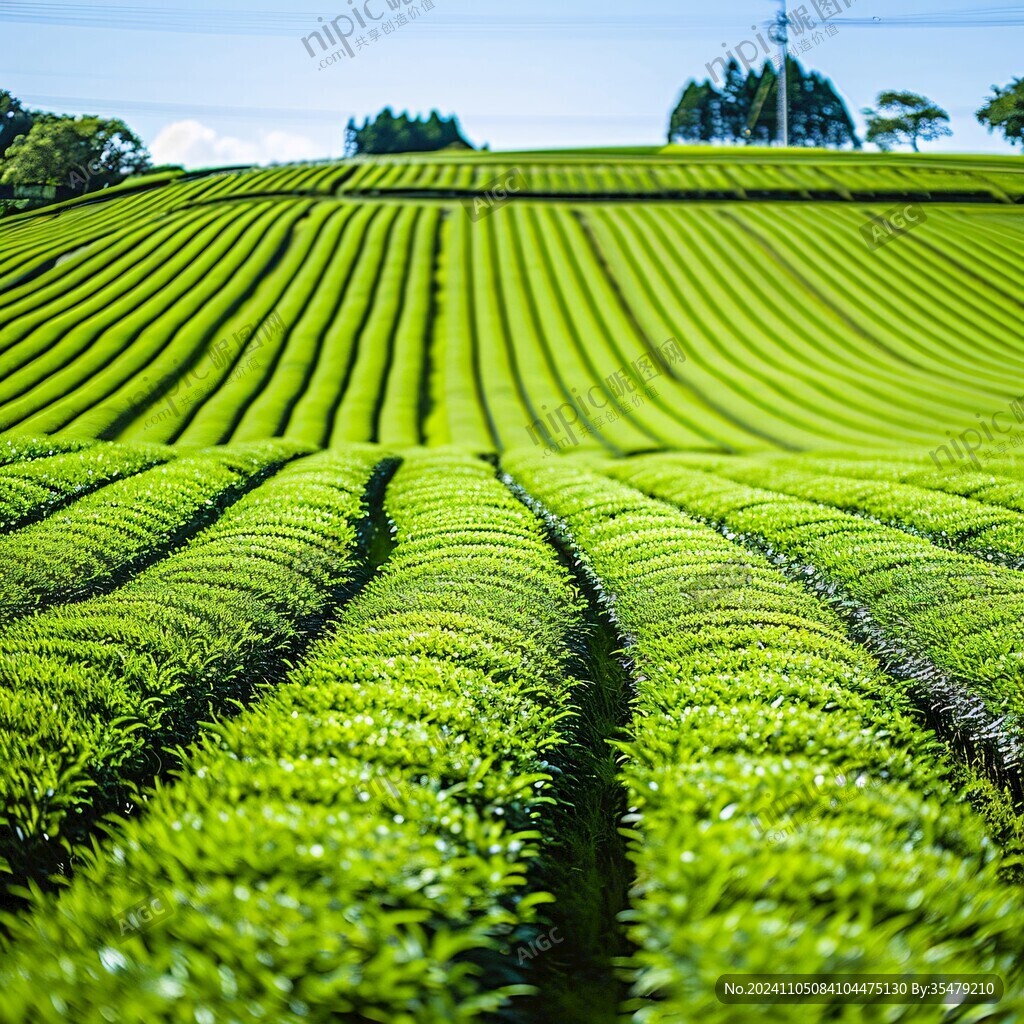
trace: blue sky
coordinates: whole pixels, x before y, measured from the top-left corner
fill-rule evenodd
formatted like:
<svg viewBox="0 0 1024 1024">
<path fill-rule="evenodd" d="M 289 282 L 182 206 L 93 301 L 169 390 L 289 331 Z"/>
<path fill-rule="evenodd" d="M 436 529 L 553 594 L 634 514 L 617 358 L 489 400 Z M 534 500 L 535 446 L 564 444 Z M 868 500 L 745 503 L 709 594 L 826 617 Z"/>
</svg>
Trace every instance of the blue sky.
<svg viewBox="0 0 1024 1024">
<path fill-rule="evenodd" d="M 515 0 L 435 0 L 432 12 L 417 1 L 420 16 L 327 69 L 309 57 L 301 38 L 347 10 L 350 0 L 327 0 L 324 9 L 292 10 L 255 0 L 215 0 L 207 7 L 136 0 L 130 5 L 3 4 L 2 10 L 25 12 L 34 23 L 0 17 L 0 83 L 32 107 L 122 117 L 141 135 L 156 159 L 196 166 L 338 156 L 342 153 L 344 125 L 350 115 L 365 116 L 383 108 L 457 113 L 470 140 L 496 149 L 662 143 L 670 111 L 689 76 L 706 77 L 706 63 L 753 34 L 751 26 L 771 19 L 778 5 L 770 0 L 650 0 L 639 4 L 624 0 Z M 953 0 L 854 0 L 846 17 L 882 20 L 867 27 L 843 25 L 802 59 L 832 78 L 856 116 L 885 87 L 923 92 L 950 112 L 955 136 L 926 150 L 1013 152 L 978 124 L 972 115 L 993 86 L 1024 75 L 1024 24 L 1002 27 L 905 28 L 887 23 L 890 18 L 953 11 L 979 14 L 993 7 Z M 371 0 L 371 10 L 392 15 L 385 0 Z"/>
</svg>

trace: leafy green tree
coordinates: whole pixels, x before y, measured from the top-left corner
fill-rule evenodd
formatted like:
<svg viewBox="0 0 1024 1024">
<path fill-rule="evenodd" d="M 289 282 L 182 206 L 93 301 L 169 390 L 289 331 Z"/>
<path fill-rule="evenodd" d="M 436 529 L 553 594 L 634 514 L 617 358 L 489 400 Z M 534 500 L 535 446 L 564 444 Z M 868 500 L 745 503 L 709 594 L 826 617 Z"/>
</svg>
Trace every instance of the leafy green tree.
<svg viewBox="0 0 1024 1024">
<path fill-rule="evenodd" d="M 738 62 L 733 58 L 728 63 L 720 96 L 720 137 L 733 140 L 740 140 L 744 138 L 749 119 L 748 98 L 746 94 L 746 84 L 748 77 L 741 70 Z"/>
<path fill-rule="evenodd" d="M 35 114 L 23 108 L 19 100 L 6 90 L 0 90 L 0 159 L 4 156 L 16 138 L 26 134 L 31 130 Z"/>
<path fill-rule="evenodd" d="M 391 108 L 387 107 L 372 121 L 366 117 L 361 127 L 351 118 L 346 128 L 345 147 L 346 155 L 402 153 L 435 151 L 452 147 L 473 148 L 461 134 L 456 117 L 445 119 L 435 110 L 425 119 L 411 119 L 406 112 L 396 117 Z"/>
<path fill-rule="evenodd" d="M 709 142 L 716 138 L 717 104 L 717 94 L 708 81 L 700 85 L 692 79 L 687 85 L 671 117 L 668 138 L 669 143 L 686 142 Z"/>
<path fill-rule="evenodd" d="M 351 156 L 356 154 L 358 150 L 359 128 L 354 118 L 350 118 L 347 124 L 345 132 L 344 150 L 345 156 Z"/>
<path fill-rule="evenodd" d="M 472 145 L 463 136 L 455 116 L 446 120 L 442 119 L 442 148 L 452 148 L 473 149 Z"/>
<path fill-rule="evenodd" d="M 778 73 L 772 62 L 766 62 L 760 73 L 752 72 L 747 77 L 747 90 L 749 98 L 747 110 L 747 120 L 744 132 L 745 141 L 749 144 L 769 145 L 778 138 L 777 107 Z"/>
<path fill-rule="evenodd" d="M 753 68 L 744 75 L 736 61 L 727 64 L 721 91 L 716 90 L 709 79 L 700 84 L 693 79 L 688 83 L 670 121 L 669 141 L 727 141 L 768 144 L 779 138 L 777 110 L 779 71 L 767 61 L 760 72 Z M 792 145 L 828 147 L 861 146 L 849 111 L 830 80 L 816 72 L 807 73 L 796 59 L 786 59 L 789 105 L 790 141 Z"/>
<path fill-rule="evenodd" d="M 389 106 L 379 116 L 370 129 L 369 139 L 370 145 L 367 152 L 388 153 L 402 152 L 403 142 L 404 123 L 407 119 L 404 114 L 401 118 L 395 116 Z"/>
<path fill-rule="evenodd" d="M 428 144 L 434 149 L 444 148 L 448 143 L 445 128 L 445 124 L 438 111 L 433 110 L 422 129 L 422 136 L 426 144 Z"/>
<path fill-rule="evenodd" d="M 877 101 L 878 110 L 866 108 L 862 111 L 868 121 L 867 142 L 877 144 L 882 151 L 887 152 L 897 145 L 909 144 L 915 152 L 919 152 L 919 142 L 933 141 L 953 134 L 948 126 L 949 114 L 927 98 L 910 92 L 886 91 L 879 94 Z"/>
<path fill-rule="evenodd" d="M 10 185 L 54 185 L 69 186 L 91 191 L 119 181 L 128 175 L 147 169 L 150 164 L 149 155 L 139 138 L 120 120 L 107 120 L 96 117 L 67 117 L 45 114 L 39 116 L 28 133 L 16 139 L 8 149 L 0 182 Z"/>
<path fill-rule="evenodd" d="M 845 103 L 838 94 L 830 80 L 816 71 L 805 75 L 800 68 L 801 80 L 791 119 L 802 135 L 803 144 L 825 148 L 840 148 L 848 144 L 857 149 L 862 148 L 852 117 Z"/>
<path fill-rule="evenodd" d="M 1000 130 L 1011 145 L 1018 143 L 1024 144 L 1024 78 L 1016 78 L 1007 87 L 992 86 L 994 94 L 976 114 L 978 121 L 987 127 L 989 131 Z"/>
<path fill-rule="evenodd" d="M 777 76 L 773 66 L 767 62 L 760 73 L 752 72 L 746 76 L 743 93 L 743 109 L 746 119 L 743 128 L 743 139 L 749 144 L 769 144 L 776 135 L 776 114 L 774 101 L 777 85 Z"/>
</svg>

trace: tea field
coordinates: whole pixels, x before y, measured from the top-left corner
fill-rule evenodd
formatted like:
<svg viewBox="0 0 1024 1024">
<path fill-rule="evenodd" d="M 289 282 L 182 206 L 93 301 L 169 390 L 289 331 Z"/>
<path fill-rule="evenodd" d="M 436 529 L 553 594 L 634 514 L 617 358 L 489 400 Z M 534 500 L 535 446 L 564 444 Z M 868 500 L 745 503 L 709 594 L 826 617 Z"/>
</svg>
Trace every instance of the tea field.
<svg viewBox="0 0 1024 1024">
<path fill-rule="evenodd" d="M 675 148 L 405 157 L 147 178 L 0 221 L 0 1014 L 2 1024 L 420 1022 L 1022 1021 L 1024 1004 L 1024 164 L 1013 159 Z M 723 977 L 767 974 L 945 978 L 954 988 L 924 996 L 830 991 L 809 1002 L 729 1001 Z M 871 226 L 895 208 L 913 216 L 880 246 Z"/>
</svg>

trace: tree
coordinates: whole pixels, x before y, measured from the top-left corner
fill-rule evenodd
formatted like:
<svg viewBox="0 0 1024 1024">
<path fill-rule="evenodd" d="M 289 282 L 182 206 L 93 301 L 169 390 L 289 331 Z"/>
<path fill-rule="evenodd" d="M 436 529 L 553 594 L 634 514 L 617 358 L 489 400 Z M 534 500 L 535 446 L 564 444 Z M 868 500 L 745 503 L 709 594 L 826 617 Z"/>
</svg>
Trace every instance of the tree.
<svg viewBox="0 0 1024 1024">
<path fill-rule="evenodd" d="M 346 128 L 345 145 L 345 155 L 402 153 L 435 151 L 450 148 L 473 148 L 462 135 L 456 117 L 445 119 L 435 109 L 426 120 L 420 118 L 412 119 L 404 112 L 396 117 L 391 108 L 387 106 L 372 122 L 367 117 L 361 127 L 351 118 Z"/>
<path fill-rule="evenodd" d="M 854 122 L 845 103 L 835 89 L 831 81 L 817 72 L 803 76 L 791 117 L 801 131 L 806 145 L 827 148 L 840 148 L 848 144 L 859 150 L 862 144 L 856 133 Z"/>
<path fill-rule="evenodd" d="M 6 90 L 0 90 L 0 159 L 4 156 L 15 139 L 28 133 L 32 126 L 35 114 L 23 108 L 19 100 Z"/>
<path fill-rule="evenodd" d="M 1011 145 L 1018 143 L 1024 144 L 1024 78 L 1018 78 L 1004 88 L 993 86 L 994 96 L 988 98 L 987 102 L 976 114 L 978 121 L 987 127 L 989 131 L 1000 130 Z"/>
<path fill-rule="evenodd" d="M 359 134 L 360 130 L 354 118 L 350 118 L 346 127 L 345 133 L 344 152 L 346 156 L 353 156 L 358 152 L 359 138 Z"/>
<path fill-rule="evenodd" d="M 761 73 L 751 72 L 745 79 L 742 102 L 745 120 L 742 130 L 743 139 L 748 144 L 768 145 L 775 136 L 774 102 L 768 102 L 774 98 L 777 86 L 777 77 L 771 64 L 766 63 Z"/>
<path fill-rule="evenodd" d="M 717 94 L 708 81 L 699 85 L 695 80 L 691 80 L 687 85 L 671 117 L 668 138 L 669 143 L 684 142 L 712 141 L 716 136 L 717 104 Z"/>
<path fill-rule="evenodd" d="M 953 134 L 948 125 L 950 115 L 927 98 L 910 92 L 884 91 L 877 98 L 878 110 L 866 108 L 862 111 L 868 122 L 867 141 L 878 145 L 882 151 L 887 152 L 897 145 L 909 143 L 915 152 L 919 152 L 919 142 L 936 140 Z"/>
<path fill-rule="evenodd" d="M 149 155 L 139 139 L 121 120 L 106 120 L 95 117 L 67 117 L 45 114 L 37 119 L 28 134 L 17 138 L 9 148 L 0 183 L 11 185 L 68 185 L 90 191 L 115 183 L 130 174 L 146 170 L 150 165 Z"/>
<path fill-rule="evenodd" d="M 738 62 L 733 58 L 727 65 L 724 82 L 720 94 L 720 127 L 721 137 L 733 140 L 740 140 L 744 139 L 749 119 L 749 111 L 745 87 L 748 77 L 741 70 Z"/>
<path fill-rule="evenodd" d="M 671 118 L 668 137 L 670 142 L 685 142 L 722 140 L 755 144 L 768 144 L 778 139 L 777 99 L 780 73 L 767 61 L 761 71 L 752 69 L 744 75 L 736 61 L 730 61 L 726 68 L 721 91 L 716 90 L 709 79 L 700 84 L 693 79 L 688 83 Z M 796 59 L 787 59 L 785 63 L 789 98 L 790 141 L 792 145 L 831 147 L 860 146 L 849 111 L 830 80 L 816 72 L 807 73 Z"/>
<path fill-rule="evenodd" d="M 753 72 L 748 76 L 747 83 L 748 102 L 746 124 L 744 130 L 744 140 L 751 145 L 770 145 L 778 136 L 777 104 L 778 74 L 774 65 L 766 61 L 760 74 Z"/>
<path fill-rule="evenodd" d="M 450 143 L 446 134 L 445 123 L 437 110 L 433 110 L 423 127 L 422 136 L 425 143 L 430 145 L 432 149 L 441 149 Z"/>
<path fill-rule="evenodd" d="M 400 119 L 396 117 L 390 107 L 386 107 L 380 114 L 374 122 L 366 125 L 366 138 L 365 152 L 378 153 L 382 154 L 400 152 L 402 147 L 400 137 L 402 125 Z"/>
</svg>

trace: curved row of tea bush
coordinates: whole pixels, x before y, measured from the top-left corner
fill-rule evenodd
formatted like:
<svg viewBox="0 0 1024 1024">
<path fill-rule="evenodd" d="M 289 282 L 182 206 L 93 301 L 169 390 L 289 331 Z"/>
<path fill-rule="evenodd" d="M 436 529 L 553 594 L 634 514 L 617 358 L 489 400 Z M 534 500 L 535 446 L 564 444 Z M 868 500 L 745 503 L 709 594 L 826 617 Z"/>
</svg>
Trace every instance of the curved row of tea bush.
<svg viewBox="0 0 1024 1024">
<path fill-rule="evenodd" d="M 703 466 L 728 479 L 872 517 L 883 523 L 915 534 L 943 547 L 948 547 L 1019 568 L 1024 567 L 1024 516 L 972 499 L 911 485 L 820 473 L 813 465 L 802 468 L 776 465 L 772 459 L 714 459 Z"/>
<path fill-rule="evenodd" d="M 392 320 L 386 323 L 375 308 L 386 265 L 393 260 L 403 274 L 409 255 L 400 242 L 392 251 L 391 239 L 406 233 L 416 217 L 416 211 L 392 208 L 361 211 L 347 221 L 341 244 L 334 253 L 327 253 L 326 273 L 313 283 L 317 300 L 302 317 L 323 325 L 322 333 L 311 339 L 305 330 L 296 340 L 306 349 L 296 364 L 303 368 L 302 388 L 292 390 L 271 379 L 267 387 L 281 398 L 288 394 L 288 429 L 283 431 L 290 438 L 313 444 L 329 444 L 345 389 L 338 384 L 350 379 L 358 355 L 365 351 L 363 331 L 376 333 L 373 355 L 388 351 L 385 341 L 375 329 L 389 331 Z M 310 341 L 316 346 L 310 359 Z M 289 363 L 296 356 L 286 352 Z M 332 284 L 322 291 L 329 277 Z M 369 440 L 375 435 L 367 434 L 362 440 Z"/>
<path fill-rule="evenodd" d="M 66 208 L 19 228 L 20 217 L 3 219 L 0 237 L 59 256 L 37 264 L 25 254 L 26 275 L 0 279 L 0 347 L 0 429 L 202 445 L 279 436 L 318 445 L 366 442 L 465 446 L 469 450 L 600 448 L 612 454 L 681 449 L 740 453 L 895 443 L 928 452 L 957 423 L 975 424 L 975 410 L 1005 410 L 1024 275 L 1011 238 L 1024 209 L 934 203 L 907 243 L 869 252 L 860 230 L 882 208 L 850 203 L 790 203 L 782 220 L 765 203 L 537 202 L 518 198 L 469 213 L 455 195 L 370 198 L 333 189 L 362 177 L 389 183 L 419 173 L 448 183 L 501 170 L 503 157 L 474 157 L 468 164 L 419 157 L 226 174 Z M 623 176 L 724 174 L 734 180 L 788 179 L 792 168 L 713 156 L 619 156 Z M 572 180 L 612 175 L 605 155 L 541 157 L 539 172 Z M 267 322 L 278 327 L 252 360 L 235 352 L 238 334 Z M 813 161 L 794 164 L 801 174 L 829 174 Z M 869 159 L 887 177 L 904 172 Z M 921 173 L 954 173 L 921 165 Z"/>
<path fill-rule="evenodd" d="M 843 335 L 856 337 L 855 349 L 869 352 L 861 368 L 866 378 L 876 374 L 875 361 L 903 370 L 908 388 L 890 388 L 891 408 L 901 410 L 894 423 L 913 417 L 920 400 L 912 393 L 927 387 L 929 375 L 935 386 L 926 404 L 950 403 L 930 430 L 917 436 L 921 447 L 932 448 L 953 424 L 972 421 L 978 409 L 1004 409 L 1008 399 L 1008 366 L 1019 366 L 1013 342 L 1019 330 L 1020 308 L 1014 293 L 998 286 L 988 273 L 965 274 L 959 254 L 934 233 L 948 219 L 938 212 L 913 232 L 916 243 L 906 247 L 888 245 L 875 252 L 864 246 L 861 231 L 867 219 L 866 211 L 827 209 L 827 230 L 823 230 L 823 209 L 796 210 L 783 222 L 752 205 L 743 218 L 747 238 L 771 249 L 781 271 L 798 279 L 806 293 L 827 297 L 826 304 L 845 321 Z M 973 234 L 987 219 L 974 218 L 957 226 L 963 234 Z M 1021 275 L 1020 261 L 1010 258 L 1003 264 L 1016 280 Z M 837 392 L 837 421 L 845 416 L 847 395 Z M 970 287 L 950 288 L 950 280 L 970 279 Z M 836 435 L 836 444 L 853 444 L 853 439 Z M 857 443 L 877 446 L 878 438 L 868 438 Z M 831 268 L 841 265 L 844 272 L 836 274 Z"/>
<path fill-rule="evenodd" d="M 258 433 L 241 429 L 263 397 L 281 393 L 271 374 L 282 363 L 288 372 L 295 372 L 285 348 L 290 325 L 301 313 L 313 292 L 312 281 L 324 282 L 324 251 L 329 249 L 334 223 L 347 218 L 336 209 L 321 205 L 287 204 L 291 215 L 275 225 L 276 242 L 258 257 L 265 265 L 259 289 L 244 289 L 245 275 L 240 273 L 239 292 L 247 296 L 232 313 L 232 324 L 256 326 L 249 344 L 226 339 L 227 331 L 221 331 L 221 340 L 214 342 L 213 322 L 197 323 L 194 344 L 204 336 L 211 341 L 202 369 L 203 383 L 193 391 L 189 380 L 179 398 L 186 408 L 180 419 L 156 418 L 133 411 L 124 418 L 132 424 L 122 433 L 143 439 L 155 432 L 159 437 L 166 433 L 185 444 L 214 444 L 236 434 L 250 440 L 279 434 L 276 424 L 264 423 Z M 305 438 L 292 438 L 305 444 Z"/>
<path fill-rule="evenodd" d="M 799 572 L 802 580 L 830 598 L 839 589 L 838 602 L 858 619 L 865 609 L 884 635 L 878 639 L 885 655 L 899 661 L 926 659 L 912 672 L 939 706 L 933 709 L 966 743 L 992 747 L 998 754 L 997 771 L 1019 783 L 1021 727 L 1024 699 L 1024 579 L 1017 571 L 985 564 L 977 558 L 945 550 L 903 532 L 845 512 L 694 470 L 670 456 L 649 456 L 623 464 L 602 464 L 601 471 L 676 505 L 783 558 Z"/>
<path fill-rule="evenodd" d="M 290 196 L 372 195 L 409 192 L 421 195 L 484 194 L 510 182 L 518 196 L 665 197 L 750 199 L 792 198 L 892 202 L 894 197 L 981 201 L 1008 204 L 1024 197 L 1024 176 L 1010 159 L 942 155 L 940 159 L 910 155 L 815 153 L 763 155 L 741 151 L 724 154 L 718 146 L 699 149 L 683 146 L 507 153 L 427 153 L 408 155 L 359 157 L 350 160 L 175 176 L 160 180 L 152 176 L 130 179 L 112 188 L 7 219 L 9 240 L 21 244 L 38 238 L 41 228 L 56 217 L 72 226 L 85 215 L 100 223 L 108 223 L 113 199 L 141 217 L 179 208 L 183 203 L 258 196 Z"/>
<path fill-rule="evenodd" d="M 44 436 L 0 435 L 0 468 L 16 463 L 45 458 L 50 456 L 61 455 L 83 450 L 96 442 L 89 440 L 60 439 Z"/>
<path fill-rule="evenodd" d="M 1022 978 L 1024 939 L 1015 924 L 1024 910 L 1019 892 L 999 878 L 1000 862 L 981 820 L 945 782 L 947 767 L 936 739 L 915 722 L 906 693 L 846 638 L 838 617 L 767 563 L 665 504 L 572 465 L 514 456 L 504 467 L 542 505 L 602 589 L 632 662 L 637 690 L 624 774 L 632 807 L 632 856 L 638 872 L 626 921 L 636 946 L 633 1021 L 835 1020 L 836 1006 L 722 1005 L 714 995 L 722 974 L 969 972 L 1001 974 L 1012 991 Z M 859 1006 L 850 1011 L 859 1020 L 947 1020 L 947 1007 L 887 1007 L 875 1013 Z M 999 1007 L 964 1011 L 958 1020 L 1010 1020 L 1023 1006 L 1014 996 Z"/>
<path fill-rule="evenodd" d="M 160 382 L 210 374 L 210 365 L 224 360 L 214 348 L 246 324 L 250 308 L 268 309 L 280 268 L 279 262 L 298 223 L 310 213 L 309 203 L 257 204 L 250 210 L 241 210 L 192 262 L 183 262 L 180 253 L 172 259 L 173 278 L 147 303 L 134 310 L 129 323 L 119 323 L 115 331 L 103 334 L 90 350 L 87 364 L 69 368 L 66 381 L 62 372 L 49 377 L 34 391 L 52 394 L 60 387 L 59 400 L 24 421 L 24 428 L 66 433 L 71 436 L 107 436 L 139 411 L 149 415 L 163 403 L 165 386 Z M 303 239 L 290 249 L 294 261 L 304 246 Z M 140 331 L 138 317 L 146 325 Z M 180 422 L 175 415 L 166 420 Z"/>
<path fill-rule="evenodd" d="M 480 1020 L 516 993 L 516 958 L 500 952 L 526 936 L 544 896 L 528 883 L 528 871 L 539 853 L 550 753 L 561 744 L 575 682 L 567 676 L 569 632 L 580 629 L 581 599 L 534 518 L 495 478 L 491 467 L 466 457 L 441 454 L 407 459 L 388 488 L 386 504 L 398 541 L 389 559 L 342 613 L 335 632 L 313 648 L 303 665 L 254 708 L 218 728 L 208 744 L 189 755 L 176 783 L 152 796 L 144 818 L 126 823 L 111 850 L 91 856 L 57 906 L 47 896 L 17 926 L 0 978 L 4 991 L 0 1020 L 94 1024 L 110 1018 L 170 1022 L 235 1018 L 284 1024 L 346 1020 L 424 1022 Z M 156 898 L 164 910 L 149 930 L 139 930 L 117 909 L 148 905 Z"/>
<path fill-rule="evenodd" d="M 118 481 L 89 494 L 43 520 L 0 538 L 0 624 L 51 603 L 79 600 L 112 588 L 136 571 L 188 539 L 277 466 L 305 451 L 287 442 L 268 442 L 179 456 L 176 460 Z"/>
<path fill-rule="evenodd" d="M 140 348 L 172 317 L 176 306 L 180 315 L 194 315 L 201 292 L 192 293 L 200 281 L 208 281 L 211 275 L 235 269 L 246 254 L 239 244 L 249 230 L 255 237 L 263 234 L 273 217 L 268 204 L 210 215 L 205 211 L 181 220 L 148 257 L 98 291 L 91 292 L 71 310 L 47 320 L 15 322 L 7 330 L 18 338 L 4 353 L 13 370 L 0 386 L 5 401 L 3 421 L 10 430 L 56 432 L 72 417 L 56 415 L 54 405 L 95 383 L 94 376 L 109 384 L 118 371 L 118 359 L 140 339 Z M 138 367 L 141 378 L 133 390 L 145 397 L 159 385 L 160 375 L 151 371 L 143 358 Z M 94 397 L 108 397 L 113 389 L 107 386 Z"/>
<path fill-rule="evenodd" d="M 26 448 L 14 441 L 14 451 L 18 460 L 0 467 L 0 531 L 12 530 L 33 519 L 39 519 L 66 503 L 112 483 L 174 459 L 173 449 L 152 445 L 93 445 L 71 450 L 49 455 L 44 441 L 37 447 L 34 442 Z"/>
<path fill-rule="evenodd" d="M 1017 512 L 1024 512 L 1024 472 L 1014 460 L 1001 457 L 976 465 L 966 460 L 956 464 L 936 453 L 936 459 L 899 459 L 896 454 L 853 459 L 808 452 L 771 460 L 771 465 L 783 468 L 813 469 L 818 474 L 844 476 L 857 479 L 895 482 L 964 497 Z"/>
<path fill-rule="evenodd" d="M 67 212 L 58 222 L 54 217 L 6 218 L 0 228 L 0 236 L 4 243 L 0 261 L 0 290 L 16 287 L 24 278 L 38 275 L 41 271 L 51 268 L 57 258 L 66 258 L 84 245 L 89 245 L 106 236 L 115 238 L 134 229 L 137 225 L 124 220 L 118 203 L 105 203 Z"/>
<path fill-rule="evenodd" d="M 137 235 L 140 228 L 156 233 L 180 211 L 203 199 L 196 182 L 172 183 L 175 187 L 125 195 L 113 187 L 100 196 L 93 194 L 52 207 L 33 211 L 20 217 L 5 218 L 0 226 L 0 292 L 9 292 L 15 298 L 26 284 L 51 278 L 63 268 L 94 260 L 102 252 L 116 249 L 125 239 Z M 205 184 L 208 194 L 213 185 Z"/>
<path fill-rule="evenodd" d="M 230 436 L 246 439 L 278 434 L 306 443 L 330 445 L 361 438 L 416 445 L 420 439 L 418 429 L 400 434 L 382 419 L 381 408 L 393 409 L 397 419 L 413 419 L 418 426 L 433 288 L 433 255 L 442 213 L 435 209 L 337 205 L 324 238 L 278 306 L 288 329 L 280 358 Z M 222 399 L 219 392 L 211 403 L 214 411 Z M 182 438 L 192 440 L 191 427 Z"/>
<path fill-rule="evenodd" d="M 45 876 L 79 848 L 102 816 L 123 807 L 135 783 L 147 781 L 161 769 L 167 747 L 192 741 L 202 722 L 226 710 L 264 680 L 281 672 L 281 660 L 331 606 L 356 569 L 356 523 L 363 517 L 363 495 L 380 453 L 355 449 L 347 453 L 313 455 L 287 467 L 232 506 L 213 524 L 180 549 L 113 592 L 10 623 L 0 633 L 0 867 L 17 880 Z"/>
<path fill-rule="evenodd" d="M 385 388 L 378 406 L 374 435 L 381 444 L 411 446 L 420 444 L 422 439 L 421 420 L 427 403 L 429 344 L 436 287 L 435 270 L 444 214 L 442 210 L 425 208 L 418 219 L 400 316 L 391 345 L 391 364 Z"/>
<path fill-rule="evenodd" d="M 579 215 L 633 319 L 650 341 L 676 336 L 688 360 L 679 370 L 683 387 L 694 394 L 679 396 L 684 412 L 707 406 L 745 431 L 746 440 L 737 440 L 710 420 L 715 449 L 729 451 L 879 444 L 886 440 L 932 448 L 951 420 L 970 417 L 977 408 L 1006 408 L 1006 353 L 980 350 L 964 324 L 985 321 L 989 335 L 1013 336 L 996 301 L 1005 297 L 977 281 L 978 295 L 989 311 L 976 314 L 969 297 L 956 292 L 951 300 L 963 302 L 954 315 L 930 318 L 927 309 L 915 309 L 910 325 L 885 313 L 904 304 L 903 278 L 912 275 L 916 251 L 894 246 L 886 267 L 871 259 L 854 224 L 837 233 L 833 208 L 814 204 L 792 210 L 784 221 L 754 204 L 747 206 L 684 206 L 659 209 L 635 205 L 587 207 Z M 930 281 L 917 303 L 925 307 L 940 288 Z M 807 238 L 801 247 L 789 239 L 796 224 Z M 953 257 L 943 252 L 947 276 L 955 273 Z M 919 232 L 927 231 L 944 216 L 937 212 Z M 902 409 L 899 418 L 880 414 L 895 405 Z M 828 245 L 815 259 L 806 255 Z"/>
<path fill-rule="evenodd" d="M 369 313 L 360 336 L 354 339 L 347 362 L 350 369 L 347 387 L 339 402 L 334 401 L 334 413 L 328 444 L 332 446 L 382 436 L 381 409 L 389 396 L 399 409 L 417 409 L 420 380 L 404 374 L 404 381 L 390 382 L 391 374 L 401 363 L 397 347 L 400 329 L 412 330 L 418 352 L 413 357 L 414 368 L 419 359 L 430 318 L 429 308 L 433 283 L 424 273 L 432 264 L 440 211 L 413 207 L 401 210 L 388 240 L 385 258 L 378 259 L 376 287 Z M 406 387 L 398 396 L 394 395 L 395 385 L 404 382 Z M 418 443 L 418 436 L 413 435 L 406 443 Z"/>
<path fill-rule="evenodd" d="M 133 230 L 119 236 L 108 245 L 93 244 L 19 286 L 6 289 L 0 299 L 0 313 L 3 325 L 0 329 L 0 351 L 5 352 L 5 364 L 10 366 L 7 377 L 61 338 L 61 331 L 75 327 L 86 311 L 94 316 L 121 296 L 138 287 L 159 287 L 160 280 L 150 283 L 146 276 L 156 276 L 150 261 L 165 262 L 171 259 L 176 248 L 183 248 L 196 232 L 217 219 L 227 221 L 227 211 L 197 210 L 170 217 L 155 227 L 147 221 L 133 223 Z M 5 393 L 11 389 L 12 381 L 4 380 Z"/>
<path fill-rule="evenodd" d="M 513 186 L 520 195 L 643 196 L 684 195 L 742 199 L 800 195 L 838 199 L 869 198 L 877 192 L 889 200 L 893 195 L 982 196 L 994 201 L 1010 202 L 1011 196 L 1024 192 L 1024 180 L 1009 161 L 987 166 L 962 160 L 942 168 L 906 162 L 895 164 L 885 157 L 859 161 L 769 159 L 742 154 L 703 153 L 695 157 L 689 147 L 642 155 L 608 151 L 604 153 L 499 154 L 472 155 L 435 154 L 426 159 L 405 156 L 361 159 L 350 165 L 353 171 L 336 186 L 341 193 L 386 193 L 390 191 L 483 193 L 501 185 L 514 173 Z M 321 190 L 338 179 L 324 177 L 323 170 L 309 168 L 286 184 L 291 189 Z M 286 186 L 273 180 L 274 172 L 257 171 L 242 179 L 247 190 Z"/>
<path fill-rule="evenodd" d="M 211 380 L 193 400 L 187 386 L 182 398 L 196 407 L 185 423 L 159 425 L 137 415 L 124 434 L 142 439 L 152 430 L 171 430 L 182 443 L 215 443 L 230 435 L 247 441 L 283 433 L 283 427 L 311 370 L 328 308 L 333 312 L 363 238 L 360 224 L 367 219 L 366 211 L 322 207 L 315 210 L 316 217 L 302 224 L 302 244 L 288 246 L 288 264 L 279 264 L 272 290 L 271 308 L 282 329 L 253 342 L 258 368 L 229 376 L 230 366 L 207 368 Z M 311 433 L 307 438 L 293 432 L 292 439 L 302 443 L 319 444 L 323 436 Z M 246 317 L 256 324 L 260 317 Z"/>
</svg>

